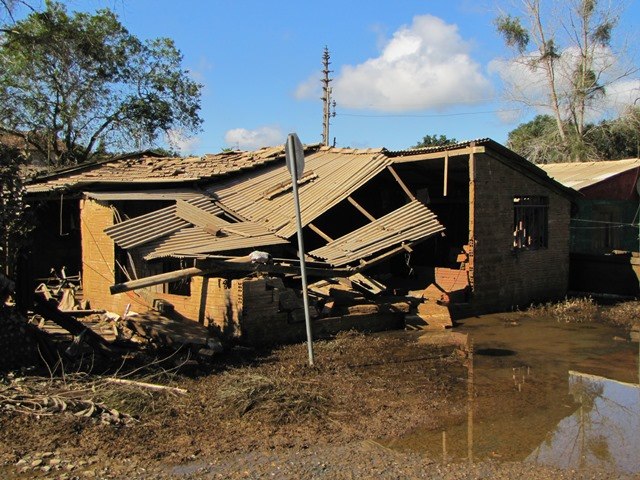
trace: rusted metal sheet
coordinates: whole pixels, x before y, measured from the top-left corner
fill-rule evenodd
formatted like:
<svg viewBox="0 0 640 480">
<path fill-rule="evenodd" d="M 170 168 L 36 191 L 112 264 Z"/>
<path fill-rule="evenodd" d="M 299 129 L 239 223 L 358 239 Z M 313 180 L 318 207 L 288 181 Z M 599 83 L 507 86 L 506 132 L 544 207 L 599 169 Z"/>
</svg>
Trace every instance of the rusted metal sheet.
<svg viewBox="0 0 640 480">
<path fill-rule="evenodd" d="M 445 229 L 440 223 L 434 213 L 420 202 L 415 200 L 396 210 L 324 246 L 309 253 L 312 257 L 322 259 L 335 266 L 342 266 L 371 256 L 388 248 L 405 243 L 411 243 L 425 239 Z"/>
<path fill-rule="evenodd" d="M 142 245 L 156 239 L 163 237 L 190 225 L 188 222 L 176 216 L 177 206 L 174 205 L 125 221 L 105 229 L 105 233 L 110 237 L 121 247 L 127 249 Z M 221 209 L 212 202 L 210 198 L 200 195 L 191 199 L 184 201 L 190 204 L 198 207 L 208 213 L 213 215 L 221 213 Z"/>
<path fill-rule="evenodd" d="M 329 148 L 325 147 L 305 158 L 305 172 L 313 172 L 313 177 L 299 183 L 299 189 L 302 223 L 306 225 L 343 200 L 386 168 L 391 162 L 382 149 L 362 150 Z M 239 217 L 262 224 L 275 234 L 284 238 L 289 238 L 295 234 L 296 228 L 294 206 L 286 184 L 291 182 L 291 177 L 285 166 L 275 166 L 255 173 L 249 178 L 234 179 L 228 182 L 213 184 L 206 190 L 226 208 L 236 213 Z M 279 195 L 273 195 L 273 186 L 279 186 L 283 192 Z"/>
</svg>

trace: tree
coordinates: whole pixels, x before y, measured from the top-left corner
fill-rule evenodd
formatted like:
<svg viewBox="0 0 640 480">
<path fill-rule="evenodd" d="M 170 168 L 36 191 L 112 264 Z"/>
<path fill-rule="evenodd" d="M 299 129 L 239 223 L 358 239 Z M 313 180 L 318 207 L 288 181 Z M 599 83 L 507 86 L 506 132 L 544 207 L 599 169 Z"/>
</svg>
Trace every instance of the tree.
<svg viewBox="0 0 640 480">
<path fill-rule="evenodd" d="M 590 160 L 616 160 L 626 158 L 637 157 L 640 151 L 640 107 L 629 107 L 623 115 L 611 120 L 602 120 L 597 124 L 587 123 L 584 127 L 584 140 L 581 146 L 583 150 L 582 158 Z M 572 160 L 566 156 L 556 127 L 554 118 L 549 115 L 538 115 L 531 121 L 520 125 L 508 134 L 507 146 L 524 157 L 535 163 L 547 163 L 566 162 Z"/>
<path fill-rule="evenodd" d="M 14 276 L 19 252 L 21 248 L 27 241 L 28 234 L 32 229 L 32 223 L 30 219 L 28 207 L 24 199 L 25 191 L 20 173 L 20 165 L 24 163 L 24 159 L 18 151 L 0 144 L 0 272 L 10 277 Z"/>
<path fill-rule="evenodd" d="M 411 148 L 423 148 L 428 147 L 443 146 L 457 143 L 457 140 L 454 138 L 447 138 L 446 135 L 430 135 L 428 134 L 423 137 L 422 141 L 421 141 Z"/>
<path fill-rule="evenodd" d="M 538 115 L 531 121 L 520 125 L 513 130 L 508 134 L 507 147 L 534 163 L 552 163 L 564 161 L 561 148 L 558 148 L 561 142 L 554 118 L 549 115 Z"/>
<path fill-rule="evenodd" d="M 530 77 L 534 79 L 542 78 L 545 92 L 543 101 L 531 96 L 529 91 L 521 85 L 510 85 L 512 99 L 537 108 L 550 111 L 565 155 L 580 159 L 588 152 L 585 135 L 589 109 L 606 94 L 607 85 L 631 74 L 635 69 L 620 69 L 612 47 L 612 33 L 617 23 L 617 18 L 614 12 L 596 0 L 570 0 L 562 3 L 564 10 L 556 13 L 551 21 L 540 0 L 522 0 L 522 16 L 500 15 L 495 22 L 498 32 L 503 36 L 505 43 L 515 51 L 514 64 L 526 67 L 531 73 Z M 553 21 L 559 21 L 560 28 L 552 29 Z"/>
<path fill-rule="evenodd" d="M 143 42 L 128 32 L 114 13 L 105 8 L 93 14 L 79 13 L 68 14 L 64 6 L 55 2 L 47 2 L 45 11 L 32 13 L 25 19 L 14 23 L 0 35 L 0 130 L 20 136 L 31 144 L 54 166 L 81 162 L 91 159 L 100 144 L 102 149 L 142 148 L 155 142 L 161 133 L 176 130 L 194 132 L 199 131 L 202 121 L 199 115 L 201 85 L 192 80 L 181 67 L 182 56 L 170 39 L 161 38 Z"/>
</svg>

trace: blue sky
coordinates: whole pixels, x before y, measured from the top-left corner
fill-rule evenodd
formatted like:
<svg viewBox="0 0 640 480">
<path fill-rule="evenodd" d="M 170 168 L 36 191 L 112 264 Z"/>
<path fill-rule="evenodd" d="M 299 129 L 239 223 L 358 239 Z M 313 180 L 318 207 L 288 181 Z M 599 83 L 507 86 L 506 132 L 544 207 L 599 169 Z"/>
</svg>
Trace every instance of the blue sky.
<svg viewBox="0 0 640 480">
<path fill-rule="evenodd" d="M 483 0 L 418 1 L 414 0 L 329 0 L 310 2 L 239 0 L 66 0 L 69 10 L 89 10 L 106 6 L 115 10 L 123 24 L 140 38 L 171 37 L 184 55 L 184 66 L 204 86 L 202 100 L 203 131 L 194 138 L 179 141 L 183 154 L 213 153 L 229 147 L 247 149 L 283 143 L 288 132 L 297 132 L 304 144 L 321 141 L 322 109 L 319 80 L 324 46 L 330 48 L 336 114 L 331 123 L 330 139 L 340 146 L 403 149 L 412 146 L 427 134 L 442 134 L 461 140 L 489 137 L 504 144 L 509 131 L 539 111 L 502 100 L 502 80 L 507 78 L 521 84 L 529 79 L 530 73 L 512 70 L 498 59 L 510 56 L 491 23 L 499 10 L 512 3 Z M 636 53 L 621 43 L 628 38 L 633 45 L 640 17 L 640 6 L 636 0 L 627 2 L 616 34 L 616 47 L 627 51 L 632 66 L 638 66 Z M 611 91 L 623 92 L 615 98 L 619 104 L 640 96 L 637 72 L 612 86 Z M 594 118 L 612 111 L 609 104 L 594 114 Z"/>
</svg>

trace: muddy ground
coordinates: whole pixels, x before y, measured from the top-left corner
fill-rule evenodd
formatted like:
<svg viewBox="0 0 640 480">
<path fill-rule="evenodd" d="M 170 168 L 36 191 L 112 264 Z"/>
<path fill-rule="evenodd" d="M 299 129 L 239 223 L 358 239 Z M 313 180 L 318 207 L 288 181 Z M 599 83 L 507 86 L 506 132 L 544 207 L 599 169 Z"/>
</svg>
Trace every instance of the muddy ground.
<svg viewBox="0 0 640 480">
<path fill-rule="evenodd" d="M 4 377 L 0 385 L 0 478 L 12 478 L 339 478 L 612 478 L 609 472 L 559 471 L 522 462 L 497 463 L 493 462 L 443 464 L 437 459 L 387 448 L 388 440 L 407 434 L 419 427 L 437 427 L 444 422 L 466 415 L 467 377 L 465 353 L 458 348 L 428 345 L 420 342 L 418 333 L 396 332 L 368 335 L 349 332 L 330 340 L 315 343 L 316 367 L 308 367 L 305 343 L 264 351 L 236 348 L 205 368 L 179 355 L 159 362 L 121 366 L 112 376 L 187 389 L 187 394 L 169 391 L 157 392 L 128 385 L 106 384 L 103 377 L 70 370 L 55 377 Z M 102 418 L 71 408 L 72 400 L 87 400 L 104 409 Z M 620 324 L 637 321 L 638 304 L 612 316 Z M 18 391 L 24 393 L 23 403 L 7 408 L 6 398 Z M 53 397 L 67 399 L 67 411 L 61 413 L 51 406 Z"/>
</svg>

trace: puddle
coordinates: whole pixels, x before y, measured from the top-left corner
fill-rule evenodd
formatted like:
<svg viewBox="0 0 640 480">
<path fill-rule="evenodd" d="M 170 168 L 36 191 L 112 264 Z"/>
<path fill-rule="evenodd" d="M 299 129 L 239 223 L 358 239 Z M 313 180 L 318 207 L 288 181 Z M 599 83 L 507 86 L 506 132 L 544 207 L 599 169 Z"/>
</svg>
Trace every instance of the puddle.
<svg viewBox="0 0 640 480">
<path fill-rule="evenodd" d="M 567 469 L 586 469 L 596 467 L 622 473 L 640 473 L 640 387 L 638 383 L 638 344 L 613 340 L 624 335 L 620 329 L 598 324 L 567 324 L 515 314 L 500 314 L 471 319 L 455 330 L 470 335 L 474 346 L 473 365 L 468 370 L 466 404 L 455 412 L 442 412 L 443 419 L 435 430 L 417 429 L 405 437 L 384 441 L 387 446 L 396 449 L 422 452 L 431 458 L 449 462 L 491 459 L 509 461 L 526 461 Z"/>
</svg>

